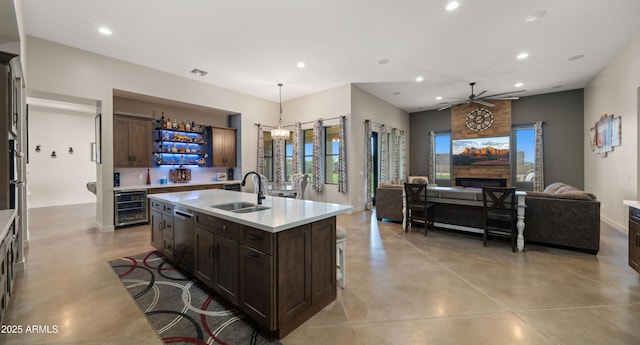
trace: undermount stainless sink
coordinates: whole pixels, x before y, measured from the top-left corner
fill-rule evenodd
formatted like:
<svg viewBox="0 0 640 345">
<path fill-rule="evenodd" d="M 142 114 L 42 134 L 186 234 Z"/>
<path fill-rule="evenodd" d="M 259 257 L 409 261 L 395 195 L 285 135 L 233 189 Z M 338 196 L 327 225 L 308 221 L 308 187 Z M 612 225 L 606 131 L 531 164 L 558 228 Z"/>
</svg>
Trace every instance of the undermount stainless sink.
<svg viewBox="0 0 640 345">
<path fill-rule="evenodd" d="M 232 210 L 232 212 L 237 213 L 246 213 L 264 210 L 270 209 L 270 207 L 258 205 L 257 205 L 255 206 L 254 206 L 243 208 Z"/>
<path fill-rule="evenodd" d="M 233 212 L 238 213 L 248 213 L 263 210 L 270 209 L 270 207 L 259 205 L 253 203 L 247 202 L 233 202 L 231 203 L 222 204 L 216 205 L 211 205 L 211 207 L 219 209 Z"/>
<path fill-rule="evenodd" d="M 228 203 L 216 205 L 211 205 L 212 208 L 216 208 L 224 210 L 231 211 L 244 208 L 255 206 L 255 204 L 254 203 L 246 202 L 231 202 L 233 203 Z"/>
</svg>

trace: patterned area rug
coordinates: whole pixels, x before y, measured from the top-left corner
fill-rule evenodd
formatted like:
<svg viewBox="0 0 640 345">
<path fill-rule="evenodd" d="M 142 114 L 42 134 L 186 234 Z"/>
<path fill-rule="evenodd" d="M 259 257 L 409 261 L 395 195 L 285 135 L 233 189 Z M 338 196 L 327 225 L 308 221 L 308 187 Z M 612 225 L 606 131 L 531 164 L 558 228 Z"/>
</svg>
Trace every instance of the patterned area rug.
<svg viewBox="0 0 640 345">
<path fill-rule="evenodd" d="M 161 338 L 167 344 L 281 344 L 277 339 L 267 338 L 259 332 L 258 328 L 251 320 L 221 298 L 208 292 L 199 286 L 196 280 L 188 278 L 172 267 L 154 252 L 150 252 L 122 258 L 109 262 L 113 269 Z"/>
</svg>

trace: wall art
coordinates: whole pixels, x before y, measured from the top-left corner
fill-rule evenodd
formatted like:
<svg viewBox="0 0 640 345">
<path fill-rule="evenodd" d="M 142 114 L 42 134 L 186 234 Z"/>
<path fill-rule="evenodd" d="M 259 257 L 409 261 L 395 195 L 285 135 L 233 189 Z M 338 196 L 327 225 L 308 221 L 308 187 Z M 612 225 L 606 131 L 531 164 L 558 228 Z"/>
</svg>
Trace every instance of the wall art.
<svg viewBox="0 0 640 345">
<path fill-rule="evenodd" d="M 608 153 L 613 151 L 615 146 L 621 146 L 621 116 L 615 117 L 611 115 L 604 114 L 595 124 L 595 126 L 591 128 L 589 133 L 591 149 L 602 157 L 606 157 Z"/>
</svg>

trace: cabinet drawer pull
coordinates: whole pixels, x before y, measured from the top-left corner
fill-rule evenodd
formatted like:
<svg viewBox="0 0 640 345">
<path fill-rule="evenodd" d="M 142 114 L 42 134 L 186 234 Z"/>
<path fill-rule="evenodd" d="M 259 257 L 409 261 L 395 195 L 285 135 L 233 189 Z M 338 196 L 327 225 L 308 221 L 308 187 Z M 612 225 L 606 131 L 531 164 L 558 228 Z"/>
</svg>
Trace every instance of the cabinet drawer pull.
<svg viewBox="0 0 640 345">
<path fill-rule="evenodd" d="M 255 258 L 259 258 L 260 257 L 259 253 L 258 253 L 254 251 L 249 251 L 249 255 Z"/>
<path fill-rule="evenodd" d="M 261 240 L 262 238 L 263 237 L 253 234 L 251 234 L 247 237 L 251 240 Z"/>
<path fill-rule="evenodd" d="M 225 231 L 227 231 L 228 228 L 226 224 L 223 224 L 222 226 L 222 230 Z"/>
<path fill-rule="evenodd" d="M 636 235 L 636 246 L 640 247 L 640 235 Z"/>
<path fill-rule="evenodd" d="M 212 259 L 213 257 L 213 248 L 214 250 L 213 246 L 210 246 L 209 249 L 209 259 Z"/>
</svg>

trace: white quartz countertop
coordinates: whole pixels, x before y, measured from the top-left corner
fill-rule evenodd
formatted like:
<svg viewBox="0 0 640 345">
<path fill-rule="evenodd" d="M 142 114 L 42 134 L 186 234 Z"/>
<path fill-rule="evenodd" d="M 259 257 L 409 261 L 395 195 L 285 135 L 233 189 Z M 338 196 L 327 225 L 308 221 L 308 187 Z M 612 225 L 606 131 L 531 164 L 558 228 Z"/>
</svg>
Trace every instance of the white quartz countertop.
<svg viewBox="0 0 640 345">
<path fill-rule="evenodd" d="M 634 200 L 623 200 L 623 204 L 634 208 L 636 209 L 640 209 L 640 201 Z"/>
<path fill-rule="evenodd" d="M 15 218 L 17 213 L 17 209 L 7 209 L 5 210 L 0 210 L 0 241 L 2 241 L 6 236 L 12 222 Z"/>
<path fill-rule="evenodd" d="M 114 187 L 114 191 L 120 191 L 135 190 L 157 188 L 168 188 L 190 186 L 202 185 L 225 184 L 232 184 L 241 183 L 241 180 L 230 180 L 226 181 L 218 181 L 198 182 L 176 183 L 161 184 L 159 183 L 135 185 L 131 185 Z"/>
<path fill-rule="evenodd" d="M 147 196 L 152 199 L 184 207 L 190 210 L 207 214 L 238 223 L 274 233 L 334 216 L 351 211 L 353 206 L 272 196 L 267 196 L 262 202 L 263 206 L 269 207 L 269 209 L 246 213 L 236 213 L 215 208 L 210 206 L 242 201 L 253 203 L 257 203 L 257 194 L 234 191 L 219 190 L 208 190 L 184 192 L 153 194 Z"/>
</svg>

